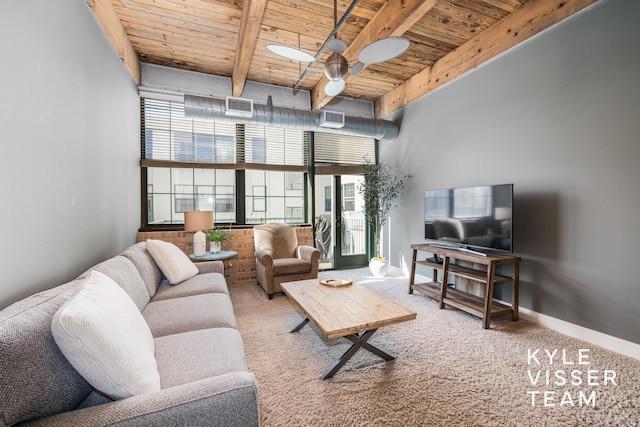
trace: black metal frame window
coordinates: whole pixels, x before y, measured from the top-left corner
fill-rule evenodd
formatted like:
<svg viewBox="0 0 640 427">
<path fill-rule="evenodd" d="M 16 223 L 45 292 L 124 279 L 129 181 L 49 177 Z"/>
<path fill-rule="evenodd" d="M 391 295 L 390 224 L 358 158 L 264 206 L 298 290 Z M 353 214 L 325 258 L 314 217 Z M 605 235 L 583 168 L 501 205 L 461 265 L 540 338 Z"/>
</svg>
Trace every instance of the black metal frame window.
<svg viewBox="0 0 640 427">
<path fill-rule="evenodd" d="M 141 165 L 142 187 L 142 229 L 179 229 L 184 220 L 184 212 L 191 210 L 214 210 L 215 222 L 245 224 L 271 220 L 282 220 L 288 222 L 308 222 L 307 197 L 307 185 L 309 136 L 306 131 L 185 118 L 183 104 L 175 101 L 141 98 Z M 261 194 L 252 194 L 255 186 L 264 188 Z"/>
</svg>

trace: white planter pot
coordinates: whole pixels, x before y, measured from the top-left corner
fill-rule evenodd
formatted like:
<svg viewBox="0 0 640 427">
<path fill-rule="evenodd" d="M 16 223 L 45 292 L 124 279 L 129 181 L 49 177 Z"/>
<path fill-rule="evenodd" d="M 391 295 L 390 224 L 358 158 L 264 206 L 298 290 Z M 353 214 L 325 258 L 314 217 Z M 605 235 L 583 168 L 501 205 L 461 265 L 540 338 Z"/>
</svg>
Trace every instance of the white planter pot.
<svg viewBox="0 0 640 427">
<path fill-rule="evenodd" d="M 218 241 L 214 241 L 210 242 L 210 252 L 215 253 L 217 253 L 221 251 L 221 243 Z"/>
<path fill-rule="evenodd" d="M 389 269 L 389 264 L 386 258 L 379 259 L 372 259 L 369 264 L 370 272 L 376 277 L 384 277 L 388 275 Z"/>
</svg>

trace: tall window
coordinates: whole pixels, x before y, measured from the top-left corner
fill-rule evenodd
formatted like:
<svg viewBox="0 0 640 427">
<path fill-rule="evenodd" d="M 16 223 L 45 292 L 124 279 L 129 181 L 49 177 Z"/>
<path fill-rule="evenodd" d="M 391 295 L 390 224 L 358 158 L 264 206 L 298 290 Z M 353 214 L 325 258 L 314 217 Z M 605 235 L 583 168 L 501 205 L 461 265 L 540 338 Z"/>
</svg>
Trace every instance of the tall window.
<svg viewBox="0 0 640 427">
<path fill-rule="evenodd" d="M 147 195 L 148 204 L 147 211 L 147 224 L 151 225 L 170 224 L 179 224 L 184 222 L 184 212 L 195 210 L 214 210 L 216 222 L 235 222 L 235 174 L 233 170 L 222 170 L 195 168 L 181 168 L 147 167 L 145 171 L 148 184 Z"/>
<path fill-rule="evenodd" d="M 144 196 L 145 226 L 180 224 L 184 222 L 184 212 L 194 210 L 213 210 L 216 223 L 256 223 L 274 220 L 290 222 L 305 222 L 305 196 L 304 185 L 307 167 L 308 139 L 304 131 L 185 118 L 183 105 L 178 102 L 142 98 L 141 103 L 142 131 L 141 139 L 143 187 L 148 192 Z M 245 181 L 245 185 L 238 187 L 237 183 Z"/>
<path fill-rule="evenodd" d="M 304 176 L 302 172 L 263 171 L 258 170 L 247 170 L 245 175 L 246 187 L 246 223 L 255 224 L 274 221 L 291 222 L 304 222 L 304 211 L 305 201 L 303 184 Z"/>
</svg>

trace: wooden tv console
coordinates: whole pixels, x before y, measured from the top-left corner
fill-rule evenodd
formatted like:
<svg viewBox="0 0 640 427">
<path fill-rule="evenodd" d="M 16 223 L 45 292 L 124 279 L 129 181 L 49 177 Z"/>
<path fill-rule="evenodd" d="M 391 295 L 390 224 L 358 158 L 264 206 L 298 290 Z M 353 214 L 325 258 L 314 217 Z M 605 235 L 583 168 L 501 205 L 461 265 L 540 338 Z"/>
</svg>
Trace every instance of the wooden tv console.
<svg viewBox="0 0 640 427">
<path fill-rule="evenodd" d="M 446 304 L 482 318 L 484 328 L 489 329 L 491 318 L 511 313 L 512 321 L 518 321 L 519 267 L 521 257 L 491 254 L 485 256 L 451 247 L 445 247 L 427 244 L 412 244 L 413 255 L 409 289 L 410 295 L 416 290 L 438 301 L 442 310 Z M 446 285 L 450 274 L 485 284 L 484 297 L 480 297 Z M 512 292 L 512 304 L 508 305 L 493 299 L 493 292 L 495 284 L 511 280 Z M 433 269 L 433 281 L 426 283 L 415 283 L 416 265 L 423 265 Z M 496 274 L 496 267 L 501 265 L 511 265 L 511 277 Z M 418 260 L 418 252 L 442 256 L 442 262 L 436 262 L 425 258 Z M 473 268 L 459 266 L 456 261 L 467 261 L 474 264 Z M 440 271 L 441 277 L 437 278 Z"/>
</svg>

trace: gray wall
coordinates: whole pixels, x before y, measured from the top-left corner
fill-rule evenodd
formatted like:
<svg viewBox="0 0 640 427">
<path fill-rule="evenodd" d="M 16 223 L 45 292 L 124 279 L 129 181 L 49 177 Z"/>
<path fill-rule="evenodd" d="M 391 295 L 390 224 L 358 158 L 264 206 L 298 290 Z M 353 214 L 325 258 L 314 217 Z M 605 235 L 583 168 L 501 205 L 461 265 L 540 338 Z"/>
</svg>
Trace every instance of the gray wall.
<svg viewBox="0 0 640 427">
<path fill-rule="evenodd" d="M 415 175 L 399 207 L 393 212 L 387 232 L 399 237 L 386 249 L 394 265 L 407 265 L 411 259 L 410 244 L 423 242 L 423 194 L 425 189 L 495 183 L 514 183 L 515 254 L 524 257 L 521 272 L 521 305 L 541 313 L 640 344 L 640 104 L 640 28 L 637 24 L 640 2 L 633 0 L 608 0 L 554 27 L 410 105 L 395 116 L 403 121 L 398 140 L 380 143 L 382 160 L 399 166 Z M 498 292 L 499 297 L 509 300 L 509 294 Z"/>
<path fill-rule="evenodd" d="M 62 283 L 74 277 L 95 263 L 121 251 L 129 244 L 135 242 L 140 213 L 139 140 L 139 104 L 135 82 L 122 64 L 83 0 L 3 0 L 0 5 L 0 49 L 2 53 L 0 115 L 0 188 L 2 196 L 0 211 L 0 308 L 27 295 Z"/>
</svg>

